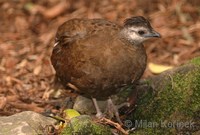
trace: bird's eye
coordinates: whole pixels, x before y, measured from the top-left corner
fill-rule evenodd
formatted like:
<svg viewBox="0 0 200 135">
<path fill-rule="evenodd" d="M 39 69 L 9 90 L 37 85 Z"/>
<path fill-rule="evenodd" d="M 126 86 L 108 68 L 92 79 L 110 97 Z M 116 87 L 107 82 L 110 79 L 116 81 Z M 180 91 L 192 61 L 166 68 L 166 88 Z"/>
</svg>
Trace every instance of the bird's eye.
<svg viewBox="0 0 200 135">
<path fill-rule="evenodd" d="M 141 35 L 145 34 L 145 32 L 141 30 L 137 32 Z"/>
</svg>

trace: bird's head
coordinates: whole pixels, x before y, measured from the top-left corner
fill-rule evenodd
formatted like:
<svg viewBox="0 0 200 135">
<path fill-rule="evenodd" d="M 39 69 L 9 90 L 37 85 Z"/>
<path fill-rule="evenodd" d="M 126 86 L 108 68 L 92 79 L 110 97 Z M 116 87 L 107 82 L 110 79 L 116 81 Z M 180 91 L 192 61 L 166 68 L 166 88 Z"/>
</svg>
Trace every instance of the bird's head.
<svg viewBox="0 0 200 135">
<path fill-rule="evenodd" d="M 146 40 L 152 38 L 157 37 L 155 38 L 159 38 L 162 36 L 152 28 L 148 20 L 141 16 L 138 16 L 136 17 L 129 18 L 124 21 L 124 26 L 122 30 L 122 31 L 124 38 L 125 38 L 130 42 L 134 43 L 135 44 L 140 44 Z"/>
</svg>

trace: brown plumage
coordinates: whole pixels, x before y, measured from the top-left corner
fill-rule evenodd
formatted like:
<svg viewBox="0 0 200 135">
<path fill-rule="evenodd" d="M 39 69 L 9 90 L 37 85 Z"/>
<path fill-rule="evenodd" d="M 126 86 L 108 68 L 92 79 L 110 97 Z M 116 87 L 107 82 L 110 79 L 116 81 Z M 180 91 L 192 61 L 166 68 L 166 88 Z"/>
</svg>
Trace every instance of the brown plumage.
<svg viewBox="0 0 200 135">
<path fill-rule="evenodd" d="M 78 88 L 79 92 L 84 94 L 87 96 L 91 96 L 98 99 L 103 99 L 108 97 L 113 94 L 117 93 L 120 87 L 133 83 L 139 80 L 143 73 L 146 67 L 146 53 L 144 48 L 142 42 L 136 43 L 127 37 L 126 32 L 122 32 L 125 28 L 133 26 L 136 27 L 142 26 L 152 30 L 152 29 L 148 21 L 142 17 L 134 17 L 126 20 L 124 27 L 122 27 L 114 23 L 101 19 L 73 19 L 66 22 L 58 28 L 56 36 L 56 42 L 51 58 L 52 64 L 56 71 L 56 75 L 66 87 L 67 83 L 71 83 Z"/>
<path fill-rule="evenodd" d="M 60 80 L 65 87 L 69 84 L 75 86 L 75 90 L 89 97 L 100 99 L 106 99 L 110 96 L 117 93 L 122 86 L 133 84 L 137 82 L 141 77 L 146 67 L 146 62 L 147 56 L 144 47 L 142 43 L 147 39 L 154 37 L 160 37 L 160 34 L 154 31 L 149 22 L 143 17 L 139 16 L 126 19 L 123 27 L 109 21 L 102 19 L 73 19 L 66 22 L 59 27 L 56 36 L 55 45 L 52 53 L 51 60 L 52 64 L 56 71 L 56 75 Z M 98 113 L 100 112 L 97 106 L 95 105 Z"/>
</svg>

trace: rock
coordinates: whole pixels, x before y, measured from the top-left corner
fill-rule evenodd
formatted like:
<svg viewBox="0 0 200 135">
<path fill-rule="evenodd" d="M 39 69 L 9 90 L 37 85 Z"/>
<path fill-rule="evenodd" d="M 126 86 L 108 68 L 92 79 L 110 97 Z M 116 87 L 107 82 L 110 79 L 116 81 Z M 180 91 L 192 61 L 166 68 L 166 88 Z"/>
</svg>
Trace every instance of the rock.
<svg viewBox="0 0 200 135">
<path fill-rule="evenodd" d="M 53 119 L 31 111 L 26 111 L 10 116 L 6 116 L 0 117 L 0 135 L 31 135 L 44 134 L 44 130 L 42 131 L 46 125 L 51 125 L 57 121 Z"/>
<path fill-rule="evenodd" d="M 62 135 L 70 135 L 75 134 L 80 135 L 78 134 L 83 135 L 112 135 L 112 133 L 109 127 L 98 123 L 92 120 L 90 116 L 86 115 L 80 115 L 82 116 L 78 116 L 71 119 L 67 124 L 63 130 L 61 134 Z"/>
<path fill-rule="evenodd" d="M 94 105 L 91 99 L 81 96 L 78 96 L 75 101 L 73 108 L 74 109 L 81 113 L 82 114 L 86 114 L 90 115 L 91 114 L 95 114 L 96 112 Z M 107 102 L 105 101 L 97 101 L 100 108 L 102 112 L 104 112 L 106 107 Z"/>
</svg>

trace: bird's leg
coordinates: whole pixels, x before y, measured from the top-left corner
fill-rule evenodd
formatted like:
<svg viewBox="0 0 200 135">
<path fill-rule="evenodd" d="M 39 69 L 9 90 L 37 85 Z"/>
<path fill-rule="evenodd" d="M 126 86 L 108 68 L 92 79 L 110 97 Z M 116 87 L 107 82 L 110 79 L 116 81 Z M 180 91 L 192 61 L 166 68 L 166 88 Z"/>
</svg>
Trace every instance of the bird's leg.
<svg viewBox="0 0 200 135">
<path fill-rule="evenodd" d="M 113 112 L 116 118 L 120 125 L 121 124 L 122 125 L 123 124 L 120 119 L 118 109 L 114 104 L 111 99 L 110 96 L 107 101 L 108 103 L 108 111 L 109 111 Z M 110 110 L 111 109 L 113 110 Z"/>
<path fill-rule="evenodd" d="M 103 115 L 97 103 L 97 102 L 96 98 L 92 98 L 92 100 L 94 104 L 97 114 L 96 115 L 97 118 L 102 118 L 103 116 Z"/>
</svg>

